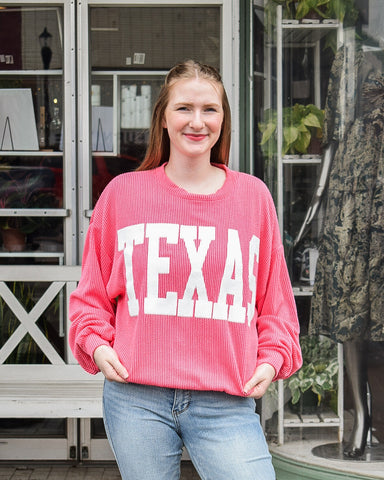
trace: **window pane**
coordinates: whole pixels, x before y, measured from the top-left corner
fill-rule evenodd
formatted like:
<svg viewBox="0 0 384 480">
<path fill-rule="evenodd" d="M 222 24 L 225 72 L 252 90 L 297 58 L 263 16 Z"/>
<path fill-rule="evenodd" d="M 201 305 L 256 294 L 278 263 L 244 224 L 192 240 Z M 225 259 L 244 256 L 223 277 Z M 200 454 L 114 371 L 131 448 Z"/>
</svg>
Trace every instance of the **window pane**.
<svg viewBox="0 0 384 480">
<path fill-rule="evenodd" d="M 166 70 L 179 61 L 192 58 L 220 68 L 220 7 L 98 7 L 91 9 L 91 38 L 92 50 L 91 63 L 93 69 L 137 69 Z"/>
<path fill-rule="evenodd" d="M 36 262 L 42 252 L 56 253 L 63 252 L 63 218 L 50 217 L 49 213 L 42 216 L 18 216 L 17 209 L 55 209 L 62 208 L 63 200 L 63 174 L 62 157 L 32 157 L 0 156 L 0 209 L 15 209 L 15 214 L 11 216 L 0 216 L 0 226 L 2 246 L 1 251 L 1 263 L 5 262 L 16 261 L 11 259 L 9 253 L 24 252 L 29 252 L 31 257 L 36 256 Z"/>
<path fill-rule="evenodd" d="M 61 69 L 63 65 L 63 58 L 62 54 L 63 46 L 62 7 L 32 7 L 3 7 L 0 11 L 0 43 L 1 47 L 0 58 L 0 70 L 30 70 L 53 69 Z"/>
</svg>

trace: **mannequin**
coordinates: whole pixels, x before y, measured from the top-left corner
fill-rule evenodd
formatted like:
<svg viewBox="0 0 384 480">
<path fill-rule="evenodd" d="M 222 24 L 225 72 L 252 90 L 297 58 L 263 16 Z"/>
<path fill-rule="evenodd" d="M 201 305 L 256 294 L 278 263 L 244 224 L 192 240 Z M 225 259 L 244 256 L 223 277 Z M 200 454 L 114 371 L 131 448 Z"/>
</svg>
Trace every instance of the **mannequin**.
<svg viewBox="0 0 384 480">
<path fill-rule="evenodd" d="M 357 458 L 363 455 L 366 446 L 368 433 L 371 421 L 368 403 L 368 395 L 367 387 L 368 383 L 366 357 L 365 347 L 364 342 L 357 340 L 353 341 L 348 341 L 344 343 L 344 357 L 346 370 L 351 387 L 354 410 L 354 424 L 352 433 L 348 443 L 345 445 L 343 453 L 346 457 L 353 458 Z"/>
<path fill-rule="evenodd" d="M 351 436 L 344 444 L 343 453 L 345 458 L 358 459 L 365 451 L 371 419 L 367 396 L 367 385 L 366 341 L 384 341 L 384 301 L 382 291 L 384 280 L 384 190 L 383 182 L 384 170 L 384 54 L 381 49 L 373 50 L 357 43 L 354 30 L 336 55 L 330 77 L 325 114 L 324 140 L 325 146 L 323 169 L 317 190 L 303 226 L 295 241 L 296 245 L 304 234 L 307 226 L 322 206 L 324 214 L 311 311 L 310 333 L 327 335 L 337 342 L 343 343 L 346 372 L 351 387 L 354 416 L 354 424 Z"/>
</svg>

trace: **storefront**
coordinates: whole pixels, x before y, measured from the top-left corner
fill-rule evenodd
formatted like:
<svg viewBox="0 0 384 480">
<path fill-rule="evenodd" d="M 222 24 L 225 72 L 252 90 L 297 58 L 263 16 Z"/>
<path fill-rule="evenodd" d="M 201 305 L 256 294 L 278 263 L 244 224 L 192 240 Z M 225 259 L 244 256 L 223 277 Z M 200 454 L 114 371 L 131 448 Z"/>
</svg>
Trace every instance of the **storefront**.
<svg viewBox="0 0 384 480">
<path fill-rule="evenodd" d="M 99 461 L 113 459 L 102 427 L 100 397 L 103 378 L 87 376 L 77 365 L 67 344 L 67 301 L 79 277 L 84 239 L 95 202 L 106 184 L 117 174 L 137 168 L 145 152 L 151 108 L 167 71 L 176 62 L 191 57 L 220 68 L 229 97 L 233 116 L 231 167 L 263 178 L 271 189 L 275 200 L 302 327 L 302 342 L 307 364 L 291 381 L 276 384 L 258 406 L 281 480 L 292 478 L 334 478 L 332 471 L 345 478 L 382 478 L 384 398 L 381 382 L 384 362 L 384 329 L 378 318 L 384 310 L 378 287 L 384 271 L 383 244 L 382 139 L 384 103 L 383 34 L 384 6 L 380 0 L 345 0 L 341 2 L 319 2 L 320 18 L 309 18 L 301 2 L 277 0 L 145 1 L 12 1 L 0 3 L 0 222 L 1 226 L 0 277 L 0 460 L 68 460 Z M 344 455 L 341 440 L 350 438 L 354 417 L 363 418 L 353 433 L 354 444 Z M 303 406 L 303 390 L 314 394 L 315 405 Z M 358 307 L 362 309 L 349 321 L 348 315 Z M 338 248 L 351 254 L 341 260 Z M 309 474 L 302 465 L 312 466 Z"/>
</svg>

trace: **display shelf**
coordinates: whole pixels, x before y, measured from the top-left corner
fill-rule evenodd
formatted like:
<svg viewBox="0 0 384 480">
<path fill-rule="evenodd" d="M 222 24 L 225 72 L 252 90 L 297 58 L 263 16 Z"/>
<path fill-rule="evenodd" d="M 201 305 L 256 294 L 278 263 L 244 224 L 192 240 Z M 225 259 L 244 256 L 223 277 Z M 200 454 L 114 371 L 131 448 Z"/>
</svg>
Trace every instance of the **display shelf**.
<svg viewBox="0 0 384 480">
<path fill-rule="evenodd" d="M 319 23 L 289 23 L 285 20 L 282 20 L 281 25 L 283 33 L 282 39 L 285 46 L 306 45 L 314 45 L 318 42 L 331 31 L 337 31 L 341 24 L 336 20 L 329 19 L 327 23 L 323 22 Z"/>
<path fill-rule="evenodd" d="M 52 156 L 59 157 L 63 157 L 63 151 L 45 150 L 27 151 L 5 150 L 0 150 L 0 156 L 18 156 L 39 157 L 54 157 Z"/>
<path fill-rule="evenodd" d="M 293 292 L 295 297 L 298 296 L 307 296 L 309 297 L 313 295 L 313 287 L 304 285 L 299 285 L 301 286 L 293 286 Z"/>
<path fill-rule="evenodd" d="M 320 164 L 322 163 L 322 159 L 321 155 L 286 155 L 281 158 L 282 163 L 285 164 L 301 165 Z"/>
<path fill-rule="evenodd" d="M 283 108 L 297 102 L 293 98 L 299 98 L 301 104 L 314 104 L 320 109 L 323 103 L 321 88 L 322 78 L 320 41 L 332 31 L 336 32 L 338 44 L 342 43 L 343 33 L 342 25 L 334 20 L 323 22 L 311 22 L 287 21 L 282 18 L 282 6 L 277 7 L 276 23 L 273 28 L 273 36 L 267 45 L 275 51 L 276 65 L 276 77 L 270 76 L 275 85 L 265 92 L 269 95 L 265 104 L 276 106 L 277 117 L 276 152 L 273 158 L 276 166 L 276 202 L 282 238 L 296 237 L 295 231 L 300 227 L 300 221 L 304 220 L 306 204 L 303 205 L 303 198 L 312 196 L 316 187 L 316 177 L 323 162 L 322 154 L 309 154 L 282 155 L 283 147 Z M 278 381 L 278 444 L 284 444 L 284 429 L 289 428 L 309 428 L 334 427 L 338 429 L 338 438 L 342 440 L 343 430 L 343 359 L 342 346 L 338 345 L 337 357 L 339 368 L 337 413 L 321 411 L 304 415 L 293 413 L 285 407 L 285 386 L 283 381 Z M 306 97 L 296 97 L 293 90 L 294 74 L 304 75 L 293 68 L 287 61 L 295 56 L 284 57 L 290 53 L 288 49 L 303 49 L 312 68 L 308 70 L 305 80 L 310 86 Z M 310 302 L 313 294 L 313 286 L 309 283 L 296 283 L 298 279 L 294 279 L 293 290 L 295 298 L 301 297 L 306 302 Z M 307 241 L 316 244 L 318 232 L 315 227 Z M 290 76 L 283 70 L 289 66 L 292 70 Z M 301 318 L 300 321 L 307 326 L 309 319 Z M 268 65 L 267 71 L 274 72 L 272 65 Z M 290 258 L 292 270 L 294 268 L 293 259 Z"/>
<path fill-rule="evenodd" d="M 0 258 L 56 258 L 60 259 L 60 264 L 62 264 L 62 260 L 64 257 L 64 252 L 50 252 L 38 251 L 12 252 L 8 252 L 1 249 L 0 252 Z"/>
<path fill-rule="evenodd" d="M 340 419 L 330 408 L 324 411 L 320 411 L 315 413 L 293 413 L 287 406 L 284 410 L 284 427 L 293 428 L 298 428 L 313 427 L 314 425 L 317 427 L 331 427 L 340 425 Z"/>
<path fill-rule="evenodd" d="M 59 76 L 63 74 L 63 70 L 59 69 L 52 70 L 54 69 L 50 70 L 0 70 L 0 76 L 34 76 Z"/>
<path fill-rule="evenodd" d="M 32 217 L 68 217 L 70 214 L 70 210 L 66 209 L 36 208 L 0 208 L 0 217 L 8 217 L 6 216 L 14 217 L 23 217 L 27 216 Z"/>
</svg>

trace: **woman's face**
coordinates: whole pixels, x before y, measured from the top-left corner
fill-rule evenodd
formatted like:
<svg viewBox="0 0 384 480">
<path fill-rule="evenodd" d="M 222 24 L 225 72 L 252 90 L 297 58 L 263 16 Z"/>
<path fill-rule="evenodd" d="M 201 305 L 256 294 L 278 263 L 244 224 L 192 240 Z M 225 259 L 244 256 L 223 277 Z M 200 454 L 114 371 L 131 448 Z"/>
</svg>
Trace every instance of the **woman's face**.
<svg viewBox="0 0 384 480">
<path fill-rule="evenodd" d="M 164 114 L 163 127 L 167 128 L 170 141 L 170 159 L 187 158 L 195 158 L 210 159 L 210 151 L 219 138 L 223 121 L 222 94 L 220 85 L 210 81 L 196 77 L 197 78 L 179 80 L 170 88 L 169 101 Z"/>
</svg>

